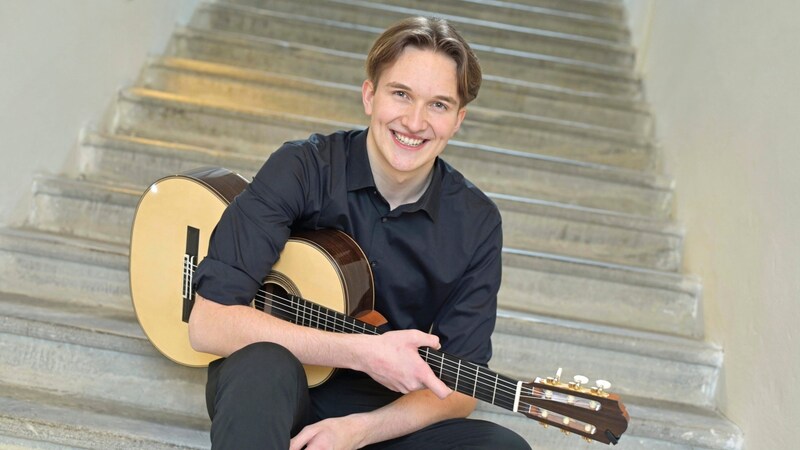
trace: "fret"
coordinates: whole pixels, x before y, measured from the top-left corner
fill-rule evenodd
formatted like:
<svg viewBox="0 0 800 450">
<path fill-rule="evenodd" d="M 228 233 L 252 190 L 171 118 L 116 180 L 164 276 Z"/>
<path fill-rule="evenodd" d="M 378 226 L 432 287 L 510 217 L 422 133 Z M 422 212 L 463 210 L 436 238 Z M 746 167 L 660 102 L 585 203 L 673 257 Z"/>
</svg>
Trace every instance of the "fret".
<svg viewBox="0 0 800 450">
<path fill-rule="evenodd" d="M 454 390 L 459 391 L 458 387 L 460 374 L 461 370 L 461 361 L 459 358 L 458 362 L 456 375 L 455 386 Z"/>
</svg>

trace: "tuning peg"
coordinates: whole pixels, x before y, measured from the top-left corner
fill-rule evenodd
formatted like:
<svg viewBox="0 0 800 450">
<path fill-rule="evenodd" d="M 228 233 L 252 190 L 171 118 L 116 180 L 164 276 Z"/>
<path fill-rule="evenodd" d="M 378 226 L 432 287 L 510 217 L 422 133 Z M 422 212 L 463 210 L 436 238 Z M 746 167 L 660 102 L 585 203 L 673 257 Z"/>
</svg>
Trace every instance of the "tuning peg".
<svg viewBox="0 0 800 450">
<path fill-rule="evenodd" d="M 604 380 L 596 380 L 595 382 L 595 386 L 594 390 L 595 390 L 599 393 L 601 393 L 610 389 L 611 385 L 610 381 Z"/>
<path fill-rule="evenodd" d="M 573 378 L 574 382 L 569 385 L 575 389 L 581 388 L 580 387 L 580 386 L 588 383 L 588 378 L 582 375 L 575 375 Z"/>
<path fill-rule="evenodd" d="M 547 377 L 546 381 L 549 385 L 550 384 L 554 385 L 560 382 L 561 377 L 562 373 L 562 367 L 557 369 L 555 377 Z"/>
</svg>

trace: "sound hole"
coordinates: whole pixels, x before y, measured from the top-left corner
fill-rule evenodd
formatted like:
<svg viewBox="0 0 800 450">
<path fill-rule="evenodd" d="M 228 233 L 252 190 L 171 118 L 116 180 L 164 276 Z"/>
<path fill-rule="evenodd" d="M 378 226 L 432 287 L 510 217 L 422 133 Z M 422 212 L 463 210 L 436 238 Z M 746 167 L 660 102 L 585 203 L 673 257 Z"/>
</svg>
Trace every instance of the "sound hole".
<svg viewBox="0 0 800 450">
<path fill-rule="evenodd" d="M 281 319 L 293 322 L 297 314 L 297 299 L 294 297 L 300 297 L 300 293 L 299 289 L 290 279 L 279 272 L 272 272 L 267 278 L 263 288 L 265 295 L 265 300 L 263 302 L 254 302 L 256 308 Z"/>
</svg>

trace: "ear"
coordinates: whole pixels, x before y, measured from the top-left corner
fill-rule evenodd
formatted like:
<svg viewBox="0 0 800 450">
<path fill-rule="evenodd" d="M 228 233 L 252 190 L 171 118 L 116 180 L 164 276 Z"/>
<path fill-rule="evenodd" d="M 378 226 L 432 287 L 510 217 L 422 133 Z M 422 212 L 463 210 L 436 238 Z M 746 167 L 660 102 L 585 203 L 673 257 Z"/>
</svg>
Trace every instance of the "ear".
<svg viewBox="0 0 800 450">
<path fill-rule="evenodd" d="M 458 131 L 465 117 L 466 113 L 467 112 L 466 107 L 460 108 L 457 114 L 457 121 L 453 130 L 451 137 Z"/>
<path fill-rule="evenodd" d="M 375 92 L 375 87 L 371 80 L 368 79 L 363 82 L 362 87 L 362 101 L 366 115 L 372 115 L 372 103 L 374 98 Z"/>
</svg>

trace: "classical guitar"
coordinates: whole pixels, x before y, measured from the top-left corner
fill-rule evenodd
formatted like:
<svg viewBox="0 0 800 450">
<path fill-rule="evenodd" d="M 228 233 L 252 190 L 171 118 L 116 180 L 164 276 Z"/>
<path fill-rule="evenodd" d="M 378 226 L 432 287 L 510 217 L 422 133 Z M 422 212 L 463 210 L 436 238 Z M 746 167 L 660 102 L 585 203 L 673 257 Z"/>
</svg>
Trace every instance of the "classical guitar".
<svg viewBox="0 0 800 450">
<path fill-rule="evenodd" d="M 133 222 L 130 253 L 130 279 L 133 304 L 138 320 L 149 340 L 166 357 L 180 364 L 199 367 L 206 365 L 217 356 L 194 351 L 189 343 L 188 322 L 194 299 L 192 279 L 200 257 L 206 254 L 210 235 L 225 208 L 248 184 L 242 177 L 225 169 L 211 168 L 163 178 L 150 186 L 140 199 Z M 336 229 L 293 234 L 252 303 L 253 307 L 296 324 L 333 332 L 379 334 L 384 319 L 373 310 L 374 300 L 372 274 L 365 255 L 352 238 Z M 530 382 L 519 381 L 441 351 L 423 347 L 418 352 L 439 378 L 451 389 L 594 441 L 615 445 L 627 428 L 629 416 L 618 396 L 607 392 L 609 385 L 601 381 L 589 388 L 585 377 L 576 376 L 574 382 L 564 383 L 560 381 L 560 369 L 556 377 L 538 378 Z M 331 376 L 334 368 L 305 366 L 310 386 L 319 386 Z"/>
</svg>

